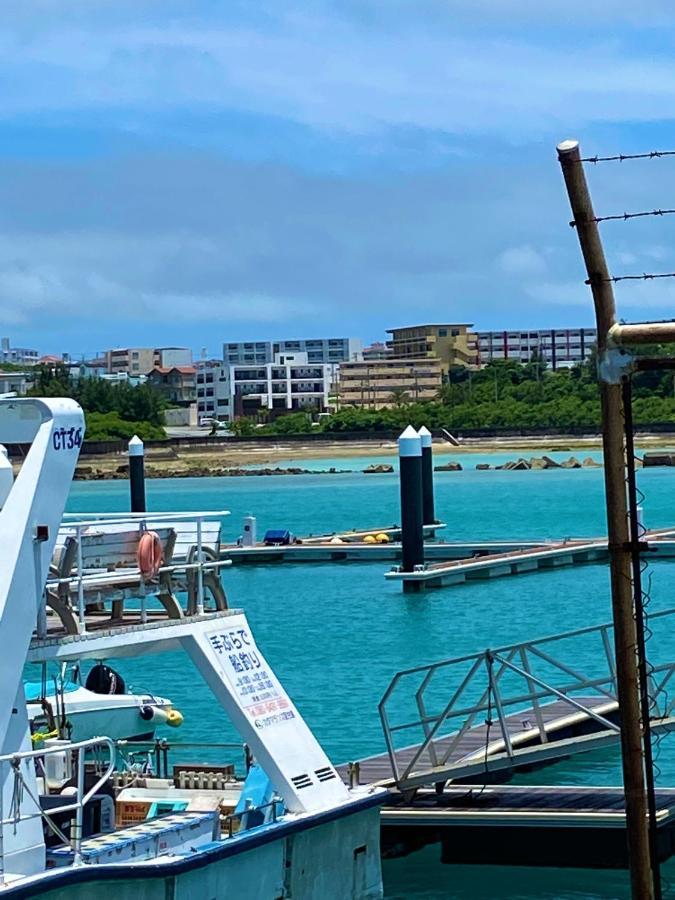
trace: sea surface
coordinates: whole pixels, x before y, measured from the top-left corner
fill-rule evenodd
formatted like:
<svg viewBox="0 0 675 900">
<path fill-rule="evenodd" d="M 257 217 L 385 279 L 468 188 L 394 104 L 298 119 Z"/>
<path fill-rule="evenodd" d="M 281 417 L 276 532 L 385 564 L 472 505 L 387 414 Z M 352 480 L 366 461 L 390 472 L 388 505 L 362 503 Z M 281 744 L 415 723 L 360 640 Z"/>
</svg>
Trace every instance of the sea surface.
<svg viewBox="0 0 675 900">
<path fill-rule="evenodd" d="M 403 596 L 400 587 L 383 579 L 388 563 L 333 564 L 234 567 L 223 572 L 230 605 L 244 609 L 262 649 L 334 763 L 385 749 L 376 705 L 398 669 L 608 621 L 611 617 L 607 569 L 602 565 L 569 567 Z M 357 470 L 352 474 L 151 480 L 146 484 L 149 510 L 230 510 L 223 519 L 224 539 L 233 541 L 240 534 L 243 515 L 257 515 L 259 536 L 268 528 L 288 528 L 298 535 L 395 523 L 399 520 L 398 475 L 363 475 L 360 470 L 375 459 L 293 460 L 295 466 Z M 511 454 L 462 455 L 465 471 L 436 473 L 436 511 L 447 539 L 538 539 L 601 535 L 605 532 L 603 470 L 475 471 L 476 462 L 500 462 Z M 626 873 L 513 868 L 441 866 L 437 846 L 384 865 L 387 898 L 506 898 L 512 900 L 629 897 Z M 169 696 L 185 716 L 181 740 L 238 740 L 188 658 L 178 653 L 121 662 L 118 667 L 133 688 Z M 605 751 L 588 754 L 516 779 L 515 783 L 621 784 L 619 752 Z M 647 469 L 637 474 L 647 527 L 675 526 L 675 469 Z M 69 503 L 70 511 L 123 511 L 128 509 L 127 483 L 106 481 L 74 483 Z M 675 606 L 675 565 L 666 561 L 652 564 L 647 577 L 652 611 Z M 674 658 L 675 636 L 657 620 L 647 651 L 655 663 Z M 675 785 L 675 738 L 666 737 L 657 748 L 660 784 Z M 599 663 L 598 649 L 581 641 L 574 653 L 574 668 L 596 673 Z M 675 864 L 664 867 L 666 875 L 675 886 Z M 599 451 L 577 451 L 576 455 L 600 458 Z"/>
</svg>

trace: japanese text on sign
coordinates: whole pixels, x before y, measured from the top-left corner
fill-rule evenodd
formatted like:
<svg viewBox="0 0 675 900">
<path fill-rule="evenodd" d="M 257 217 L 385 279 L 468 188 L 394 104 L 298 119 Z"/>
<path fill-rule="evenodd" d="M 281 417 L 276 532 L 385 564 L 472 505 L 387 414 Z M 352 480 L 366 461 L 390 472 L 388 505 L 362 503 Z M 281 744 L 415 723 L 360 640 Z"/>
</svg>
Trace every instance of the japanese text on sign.
<svg viewBox="0 0 675 900">
<path fill-rule="evenodd" d="M 267 668 L 265 661 L 261 658 L 250 632 L 245 627 L 223 631 L 213 632 L 207 636 L 213 652 L 217 656 L 235 691 L 242 707 L 253 720 L 256 728 L 262 729 L 295 718 L 291 703 Z"/>
</svg>

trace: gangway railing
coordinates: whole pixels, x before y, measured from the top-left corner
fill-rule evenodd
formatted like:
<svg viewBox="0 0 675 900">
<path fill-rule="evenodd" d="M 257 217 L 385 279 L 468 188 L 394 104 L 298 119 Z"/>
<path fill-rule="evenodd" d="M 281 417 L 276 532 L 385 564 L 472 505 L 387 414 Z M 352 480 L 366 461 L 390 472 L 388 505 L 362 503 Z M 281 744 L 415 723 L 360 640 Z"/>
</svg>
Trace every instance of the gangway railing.
<svg viewBox="0 0 675 900">
<path fill-rule="evenodd" d="M 420 783 L 427 773 L 433 782 L 462 777 L 460 769 L 483 761 L 487 772 L 490 758 L 499 754 L 501 768 L 514 764 L 525 746 L 555 742 L 555 731 L 570 723 L 570 716 L 593 723 L 595 732 L 610 737 L 619 733 L 616 676 L 611 622 L 401 670 L 393 677 L 378 706 L 392 772 L 398 787 Z M 668 724 L 675 705 L 665 689 L 675 673 L 675 659 L 652 667 L 649 678 L 653 720 Z M 675 614 L 675 607 L 650 614 L 650 624 Z M 561 654 L 555 644 L 572 644 Z M 581 656 L 587 658 L 586 671 L 582 671 Z"/>
<path fill-rule="evenodd" d="M 3 834 L 6 826 L 15 827 L 20 822 L 38 818 L 43 819 L 51 830 L 59 835 L 59 831 L 52 821 L 53 815 L 74 812 L 75 816 L 70 832 L 70 843 L 74 853 L 74 865 L 82 864 L 81 846 L 83 837 L 84 807 L 113 774 L 116 761 L 115 742 L 109 737 L 95 737 L 83 741 L 28 751 L 21 751 L 0 756 L 0 785 L 4 785 L 3 767 L 9 765 L 13 771 L 14 785 L 10 814 L 6 816 L 3 810 L 3 791 L 0 789 L 0 888 L 5 881 L 4 848 Z M 45 811 L 41 809 L 39 797 L 34 795 L 21 770 L 21 764 L 34 759 L 44 772 L 44 758 L 54 754 L 75 756 L 76 782 L 75 794 L 68 796 L 68 802 Z M 85 792 L 85 753 L 95 748 L 107 748 L 110 758 L 104 771 L 89 790 Z M 31 802 L 29 811 L 22 811 L 21 806 L 24 793 Z"/>
</svg>

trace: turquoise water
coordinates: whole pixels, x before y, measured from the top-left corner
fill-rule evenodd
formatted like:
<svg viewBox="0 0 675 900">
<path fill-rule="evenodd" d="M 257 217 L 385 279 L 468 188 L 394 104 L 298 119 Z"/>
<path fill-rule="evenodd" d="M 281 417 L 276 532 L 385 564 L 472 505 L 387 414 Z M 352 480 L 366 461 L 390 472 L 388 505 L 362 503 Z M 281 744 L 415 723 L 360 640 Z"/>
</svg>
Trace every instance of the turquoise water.
<svg viewBox="0 0 675 900">
<path fill-rule="evenodd" d="M 231 605 L 245 609 L 262 649 L 335 763 L 384 749 L 376 705 L 396 669 L 609 620 L 608 574 L 603 566 L 573 567 L 407 596 L 382 577 L 388 563 L 234 568 L 223 574 Z M 147 484 L 149 508 L 158 510 L 229 509 L 233 514 L 224 520 L 225 538 L 237 538 L 244 514 L 256 514 L 260 534 L 268 527 L 286 527 L 299 534 L 387 524 L 398 521 L 398 476 L 349 474 L 328 476 L 155 480 Z M 436 473 L 437 514 L 448 526 L 444 536 L 458 539 L 547 538 L 604 533 L 602 470 L 485 472 Z M 388 898 L 627 898 L 627 876 L 615 873 L 440 866 L 437 847 L 384 866 Z M 236 738 L 186 657 L 176 653 L 119 665 L 134 688 L 146 687 L 171 698 L 185 714 L 182 739 L 227 740 Z M 529 782 L 620 784 L 619 755 L 605 750 L 525 776 Z M 675 525 L 675 472 L 652 468 L 638 473 L 648 527 Z M 74 483 L 69 506 L 70 511 L 115 511 L 129 508 L 125 482 Z M 671 586 L 675 565 L 663 561 L 652 566 L 652 610 L 675 605 Z M 674 738 L 664 739 L 658 756 L 662 783 L 675 785 Z M 657 628 L 648 652 L 654 661 L 671 658 L 675 647 L 672 636 Z M 363 469 L 370 459 L 334 460 L 336 467 Z M 592 651 L 581 649 L 575 665 L 593 669 Z M 675 866 L 668 866 L 670 880 L 675 882 Z"/>
</svg>

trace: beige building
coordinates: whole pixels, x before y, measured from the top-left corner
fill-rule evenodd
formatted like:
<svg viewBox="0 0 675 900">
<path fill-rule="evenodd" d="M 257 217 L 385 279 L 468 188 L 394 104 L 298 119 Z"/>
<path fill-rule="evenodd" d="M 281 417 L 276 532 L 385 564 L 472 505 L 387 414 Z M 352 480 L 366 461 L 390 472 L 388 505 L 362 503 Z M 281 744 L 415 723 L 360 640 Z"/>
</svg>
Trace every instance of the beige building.
<svg viewBox="0 0 675 900">
<path fill-rule="evenodd" d="M 388 329 L 387 333 L 392 336 L 388 343 L 391 348 L 393 357 L 397 359 L 436 359 L 440 361 L 443 374 L 446 375 L 451 368 L 461 366 L 472 368 L 477 366 L 477 339 L 475 334 L 471 332 L 472 324 L 448 324 L 422 325 L 402 328 Z"/>
<path fill-rule="evenodd" d="M 125 372 L 133 375 L 146 374 L 156 367 L 168 368 L 188 366 L 192 366 L 192 352 L 189 348 L 171 347 L 162 347 L 160 348 L 119 348 L 106 351 L 104 355 L 107 373 L 114 374 Z"/>
<path fill-rule="evenodd" d="M 429 358 L 418 360 L 393 358 L 361 362 L 346 362 L 341 364 L 339 372 L 338 394 L 340 407 L 348 406 L 375 409 L 399 405 L 406 402 L 434 400 L 442 384 L 442 368 L 439 360 Z"/>
</svg>

